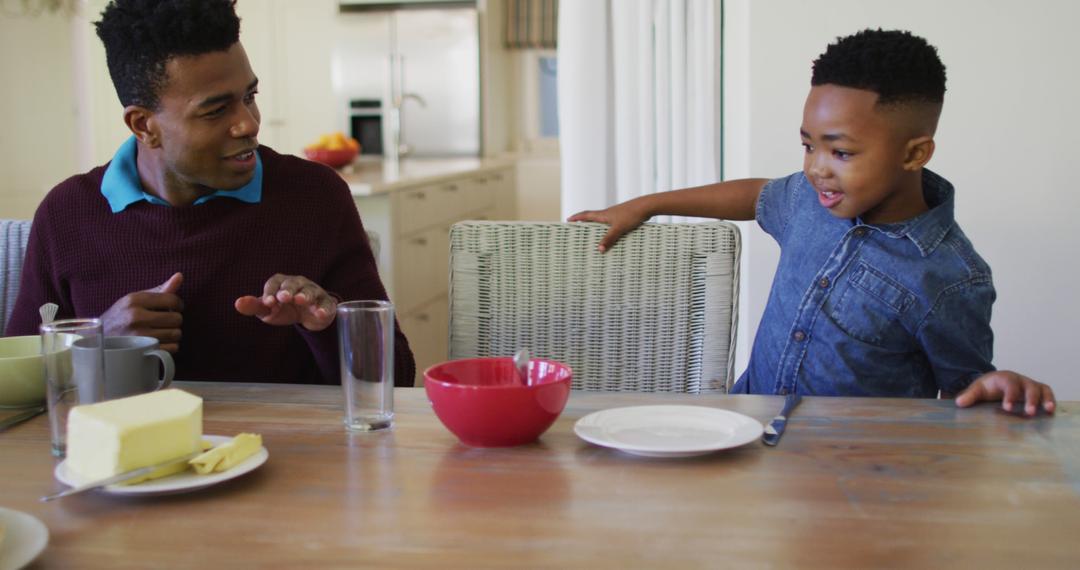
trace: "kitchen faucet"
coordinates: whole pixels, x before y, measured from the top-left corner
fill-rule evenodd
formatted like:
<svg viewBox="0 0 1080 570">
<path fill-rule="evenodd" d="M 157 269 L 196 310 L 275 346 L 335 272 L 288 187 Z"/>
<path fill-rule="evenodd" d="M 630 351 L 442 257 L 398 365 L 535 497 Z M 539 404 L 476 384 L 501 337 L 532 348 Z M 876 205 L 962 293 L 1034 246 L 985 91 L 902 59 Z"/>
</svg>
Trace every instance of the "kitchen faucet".
<svg viewBox="0 0 1080 570">
<path fill-rule="evenodd" d="M 392 112 L 394 116 L 390 122 L 393 130 L 393 140 L 397 150 L 397 158 L 403 158 L 411 152 L 411 148 L 402 138 L 403 131 L 401 110 L 407 100 L 413 100 L 423 108 L 427 107 L 425 99 L 417 93 L 409 92 L 405 92 L 394 98 L 392 106 Z"/>
</svg>

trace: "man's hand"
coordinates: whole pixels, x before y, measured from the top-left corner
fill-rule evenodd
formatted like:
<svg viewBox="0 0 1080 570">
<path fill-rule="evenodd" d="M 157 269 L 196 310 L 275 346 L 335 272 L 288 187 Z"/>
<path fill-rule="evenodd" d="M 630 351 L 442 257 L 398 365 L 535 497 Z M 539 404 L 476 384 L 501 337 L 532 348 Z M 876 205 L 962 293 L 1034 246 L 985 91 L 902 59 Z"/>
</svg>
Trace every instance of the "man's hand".
<svg viewBox="0 0 1080 570">
<path fill-rule="evenodd" d="M 1053 413 L 1056 406 L 1055 395 L 1050 387 L 1018 373 L 1010 371 L 995 371 L 983 375 L 978 378 L 954 400 L 959 407 L 968 407 L 980 401 L 1001 401 L 1004 411 L 1014 412 L 1014 406 L 1019 403 L 1023 403 L 1023 413 L 1028 416 L 1035 416 L 1040 405 L 1047 413 Z"/>
<path fill-rule="evenodd" d="M 265 323 L 273 325 L 290 325 L 298 323 L 310 331 L 321 331 L 334 322 L 338 302 L 318 285 L 305 277 L 276 274 L 265 283 L 262 297 L 246 296 L 238 298 L 234 304 L 237 311 L 243 315 L 257 317 Z"/>
<path fill-rule="evenodd" d="M 172 353 L 178 352 L 181 333 L 183 302 L 176 293 L 183 281 L 183 274 L 175 273 L 165 282 L 155 288 L 128 294 L 117 301 L 101 316 L 105 336 L 133 335 L 154 337 L 159 340 L 162 349 Z"/>
<path fill-rule="evenodd" d="M 569 217 L 567 222 L 597 222 L 609 224 L 610 227 L 598 246 L 599 251 L 604 252 L 615 244 L 621 236 L 637 227 L 649 219 L 650 215 L 641 208 L 638 201 L 631 200 L 611 207 L 604 210 L 580 212 Z"/>
</svg>

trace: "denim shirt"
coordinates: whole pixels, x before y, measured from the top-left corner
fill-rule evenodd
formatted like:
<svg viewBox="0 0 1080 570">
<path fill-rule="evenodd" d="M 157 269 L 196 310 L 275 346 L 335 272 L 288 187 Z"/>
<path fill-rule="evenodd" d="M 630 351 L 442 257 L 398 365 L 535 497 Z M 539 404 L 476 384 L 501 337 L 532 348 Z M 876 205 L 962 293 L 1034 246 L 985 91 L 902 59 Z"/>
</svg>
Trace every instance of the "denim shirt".
<svg viewBox="0 0 1080 570">
<path fill-rule="evenodd" d="M 922 183 L 929 210 L 907 221 L 885 225 L 867 225 L 859 219 L 837 219 L 819 204 L 815 190 L 802 172 L 768 182 L 760 194 L 756 212 L 757 223 L 781 245 L 780 260 L 754 344 L 748 368 L 733 388 L 734 393 L 785 394 L 793 391 L 809 395 L 905 397 L 935 397 L 939 391 L 959 393 L 979 375 L 992 370 L 991 306 L 996 297 L 989 268 L 953 219 L 954 189 L 944 178 L 924 169 Z"/>
</svg>

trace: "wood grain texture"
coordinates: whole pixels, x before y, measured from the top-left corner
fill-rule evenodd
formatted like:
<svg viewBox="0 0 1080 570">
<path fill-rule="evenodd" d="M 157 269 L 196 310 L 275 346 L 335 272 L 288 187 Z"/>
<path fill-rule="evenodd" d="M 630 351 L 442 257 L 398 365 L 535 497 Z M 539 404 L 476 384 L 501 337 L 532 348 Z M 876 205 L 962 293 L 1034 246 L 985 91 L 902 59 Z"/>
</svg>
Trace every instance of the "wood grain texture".
<svg viewBox="0 0 1080 570">
<path fill-rule="evenodd" d="M 1056 416 L 1025 420 L 1004 414 L 989 405 L 958 411 L 949 401 L 834 398 L 804 398 L 778 448 L 755 444 L 691 459 L 643 459 L 584 443 L 572 433 L 573 422 L 591 411 L 626 405 L 677 403 L 713 406 L 741 412 L 765 422 L 781 408 L 781 397 L 573 393 L 565 413 L 537 444 L 505 449 L 471 449 L 460 444 L 435 418 L 422 389 L 398 389 L 394 430 L 371 434 L 347 434 L 341 423 L 341 389 L 330 387 L 204 383 L 179 384 L 204 397 L 206 434 L 262 433 L 271 458 L 263 467 L 243 477 L 197 493 L 145 499 L 120 498 L 93 492 L 42 505 L 37 497 L 63 488 L 52 479 L 47 420 L 43 415 L 0 435 L 0 505 L 34 514 L 50 527 L 51 543 L 34 568 L 429 567 L 643 567 L 1076 568 L 1080 563 L 1080 427 L 1074 402 L 1062 402 Z"/>
</svg>

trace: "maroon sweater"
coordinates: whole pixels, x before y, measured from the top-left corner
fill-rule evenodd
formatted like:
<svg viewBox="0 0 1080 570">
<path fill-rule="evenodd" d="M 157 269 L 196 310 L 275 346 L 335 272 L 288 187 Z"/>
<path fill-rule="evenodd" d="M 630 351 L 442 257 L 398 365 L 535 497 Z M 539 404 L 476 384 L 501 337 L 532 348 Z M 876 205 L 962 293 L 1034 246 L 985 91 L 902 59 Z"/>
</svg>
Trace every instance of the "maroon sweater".
<svg viewBox="0 0 1080 570">
<path fill-rule="evenodd" d="M 265 281 L 276 273 L 306 276 L 342 300 L 387 299 L 358 212 L 345 183 L 332 169 L 263 147 L 259 149 L 264 171 L 261 202 L 255 205 L 223 197 L 190 207 L 168 207 L 138 201 L 115 215 L 100 191 L 105 165 L 62 182 L 47 195 L 35 213 L 16 306 L 6 329 L 8 335 L 38 334 L 38 306 L 50 301 L 59 304 L 58 318 L 99 316 L 123 295 L 159 285 L 177 271 L 185 276 L 178 294 L 184 302 L 182 333 L 179 352 L 174 355 L 177 379 L 338 384 L 339 378 L 336 325 L 314 334 L 300 326 L 271 326 L 236 312 L 233 301 L 243 295 L 260 295 Z M 416 366 L 407 341 L 397 325 L 395 329 L 395 384 L 412 386 Z"/>
</svg>

